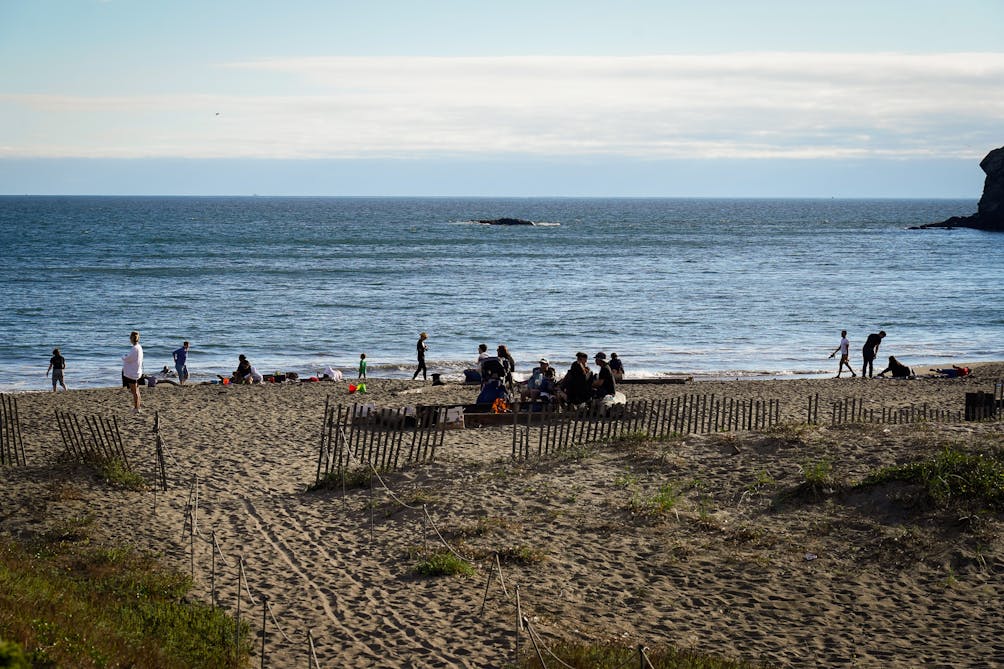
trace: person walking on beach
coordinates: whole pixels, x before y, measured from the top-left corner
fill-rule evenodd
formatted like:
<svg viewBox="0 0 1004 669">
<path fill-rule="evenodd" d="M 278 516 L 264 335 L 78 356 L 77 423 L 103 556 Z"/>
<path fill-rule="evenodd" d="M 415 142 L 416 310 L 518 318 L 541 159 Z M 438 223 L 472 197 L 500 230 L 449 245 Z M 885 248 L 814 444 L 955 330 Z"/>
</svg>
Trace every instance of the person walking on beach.
<svg viewBox="0 0 1004 669">
<path fill-rule="evenodd" d="M 175 350 L 172 354 L 180 385 L 184 385 L 189 377 L 189 373 L 187 369 L 187 359 L 190 345 L 188 341 L 184 341 L 181 348 Z"/>
<path fill-rule="evenodd" d="M 844 365 L 851 373 L 854 378 L 856 375 L 849 362 L 849 343 L 846 330 L 841 330 L 841 339 L 839 345 L 829 356 L 831 358 L 835 357 L 836 353 L 840 352 L 841 356 L 837 374 L 835 378 L 840 378 Z"/>
<path fill-rule="evenodd" d="M 365 380 L 367 377 L 367 367 L 366 354 L 361 352 L 360 357 L 357 379 Z"/>
<path fill-rule="evenodd" d="M 57 392 L 57 383 L 62 386 L 64 391 L 68 389 L 64 380 L 64 371 L 66 366 L 65 359 L 61 354 L 59 348 L 54 348 L 52 352 L 53 354 L 50 360 L 46 373 L 47 378 L 51 370 L 52 373 L 52 391 Z"/>
<path fill-rule="evenodd" d="M 417 367 L 413 376 L 413 380 L 415 380 L 420 372 L 423 374 L 423 380 L 427 380 L 427 372 L 425 358 L 425 354 L 428 349 L 426 342 L 428 336 L 426 332 L 422 332 L 417 342 Z"/>
<path fill-rule="evenodd" d="M 873 378 L 873 363 L 877 355 L 878 350 L 882 340 L 886 335 L 885 330 L 878 333 L 869 334 L 863 347 L 862 352 L 863 359 L 862 378 Z"/>
<path fill-rule="evenodd" d="M 140 335 L 139 331 L 132 331 L 130 335 L 131 349 L 126 355 L 122 356 L 123 363 L 122 368 L 122 386 L 128 388 L 133 397 L 134 411 L 137 414 L 141 412 L 141 403 L 139 387 L 139 381 L 142 377 L 143 350 L 139 343 Z"/>
</svg>

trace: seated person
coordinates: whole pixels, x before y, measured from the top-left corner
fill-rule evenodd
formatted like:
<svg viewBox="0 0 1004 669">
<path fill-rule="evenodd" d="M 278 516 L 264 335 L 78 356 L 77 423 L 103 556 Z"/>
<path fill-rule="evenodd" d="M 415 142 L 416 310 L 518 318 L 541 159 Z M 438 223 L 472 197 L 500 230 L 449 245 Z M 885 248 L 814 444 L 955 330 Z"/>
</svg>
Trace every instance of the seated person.
<svg viewBox="0 0 1004 669">
<path fill-rule="evenodd" d="M 549 365 L 549 361 L 545 358 L 541 358 L 539 362 L 539 366 L 533 369 L 530 376 L 521 392 L 520 398 L 521 402 L 540 399 L 549 400 L 555 393 L 556 388 L 555 373 L 553 368 Z"/>
<path fill-rule="evenodd" d="M 594 398 L 601 399 L 608 395 L 614 395 L 616 391 L 616 385 L 613 373 L 608 363 L 604 352 L 598 352 L 595 356 L 595 361 L 600 369 L 592 383 L 594 395 Z"/>
<path fill-rule="evenodd" d="M 478 356 L 474 366 L 463 371 L 465 377 L 464 382 L 468 384 L 481 383 L 483 378 L 482 369 L 482 364 L 484 360 L 490 356 L 487 351 L 487 345 L 483 343 L 478 346 Z"/>
<path fill-rule="evenodd" d="M 936 373 L 948 378 L 955 378 L 967 376 L 971 374 L 971 369 L 967 367 L 962 367 L 954 365 L 949 369 L 945 368 L 932 370 Z"/>
<path fill-rule="evenodd" d="M 879 377 L 883 377 L 887 373 L 891 373 L 893 378 L 908 378 L 913 376 L 912 370 L 907 366 L 899 362 L 894 356 L 889 356 L 888 367 L 878 374 Z"/>
<path fill-rule="evenodd" d="M 615 381 L 619 382 L 623 380 L 624 376 L 624 369 L 622 361 L 615 352 L 610 354 L 609 365 L 614 377 Z"/>
<path fill-rule="evenodd" d="M 322 380 L 335 381 L 341 381 L 343 378 L 343 373 L 339 370 L 335 369 L 329 365 L 324 371 L 322 376 Z"/>
<path fill-rule="evenodd" d="M 593 390 L 592 385 L 594 374 L 587 366 L 588 356 L 585 352 L 576 352 L 576 361 L 572 364 L 559 384 L 561 391 L 560 398 L 569 405 L 577 405 L 589 402 L 593 397 Z"/>
<path fill-rule="evenodd" d="M 232 383 L 251 383 L 252 379 L 251 375 L 252 367 L 244 354 L 240 354 L 238 368 L 232 373 Z"/>
</svg>

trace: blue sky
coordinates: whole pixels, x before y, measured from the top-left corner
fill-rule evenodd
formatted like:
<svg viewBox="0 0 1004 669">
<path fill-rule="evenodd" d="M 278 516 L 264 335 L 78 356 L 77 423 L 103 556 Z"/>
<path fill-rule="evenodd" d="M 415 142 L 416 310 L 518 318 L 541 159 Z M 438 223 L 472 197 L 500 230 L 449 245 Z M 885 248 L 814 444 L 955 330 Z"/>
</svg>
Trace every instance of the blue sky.
<svg viewBox="0 0 1004 669">
<path fill-rule="evenodd" d="M 450 2 L 305 1 L 0 0 L 0 193 L 357 195 L 935 197 L 979 198 L 983 177 L 977 163 L 988 151 L 1004 144 L 1004 5 L 1000 0 L 826 2 L 786 1 Z"/>
</svg>

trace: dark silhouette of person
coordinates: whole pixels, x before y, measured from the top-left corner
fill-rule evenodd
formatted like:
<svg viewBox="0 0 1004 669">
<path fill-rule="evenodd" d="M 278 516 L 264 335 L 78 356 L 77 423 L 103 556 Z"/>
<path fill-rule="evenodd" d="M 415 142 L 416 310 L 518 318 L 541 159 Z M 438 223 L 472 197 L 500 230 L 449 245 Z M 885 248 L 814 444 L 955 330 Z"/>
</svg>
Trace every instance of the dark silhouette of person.
<svg viewBox="0 0 1004 669">
<path fill-rule="evenodd" d="M 415 380 L 420 372 L 423 374 L 423 380 L 427 380 L 427 371 L 425 359 L 425 354 L 428 348 L 425 342 L 428 338 L 427 332 L 422 332 L 419 337 L 416 348 L 417 350 L 417 367 L 413 376 L 413 380 Z"/>
<path fill-rule="evenodd" d="M 862 349 L 863 365 L 861 374 L 864 379 L 866 377 L 871 378 L 873 375 L 873 363 L 877 355 L 878 350 L 883 338 L 887 335 L 884 330 L 877 333 L 869 334 Z"/>
</svg>

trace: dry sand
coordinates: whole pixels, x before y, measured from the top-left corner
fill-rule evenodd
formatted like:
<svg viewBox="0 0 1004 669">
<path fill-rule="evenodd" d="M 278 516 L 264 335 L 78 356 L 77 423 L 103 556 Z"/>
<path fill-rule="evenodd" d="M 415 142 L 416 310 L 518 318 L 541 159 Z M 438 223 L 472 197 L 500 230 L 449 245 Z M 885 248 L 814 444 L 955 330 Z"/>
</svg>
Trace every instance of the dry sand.
<svg viewBox="0 0 1004 669">
<path fill-rule="evenodd" d="M 604 446 L 545 461 L 512 462 L 510 427 L 450 430 L 434 461 L 384 476 L 388 489 L 306 492 L 315 475 L 325 399 L 346 404 L 357 398 L 385 407 L 472 402 L 471 387 L 370 379 L 366 397 L 347 395 L 347 382 L 248 387 L 164 386 L 143 390 L 144 414 L 134 416 L 125 390 L 99 389 L 17 396 L 28 466 L 4 469 L 0 513 L 5 533 L 25 534 L 86 521 L 86 531 L 95 541 L 127 544 L 165 556 L 165 561 L 187 572 L 192 556 L 184 524 L 194 476 L 199 482 L 194 596 L 209 602 L 213 531 L 227 560 L 217 575 L 220 605 L 235 609 L 238 559 L 242 554 L 255 607 L 244 593 L 242 606 L 256 635 L 261 630 L 261 596 L 266 595 L 283 633 L 268 620 L 267 666 L 307 666 L 306 630 L 311 629 L 321 667 L 500 667 L 513 659 L 516 617 L 512 594 L 518 583 L 523 610 L 545 641 L 615 639 L 628 644 L 670 645 L 785 666 L 990 666 L 1004 661 L 1004 622 L 998 610 L 1004 579 L 1000 517 L 986 515 L 963 523 L 954 515 L 896 505 L 894 490 L 828 496 L 820 500 L 779 501 L 779 495 L 804 480 L 803 466 L 829 460 L 837 477 L 852 483 L 881 466 L 908 461 L 951 442 L 965 446 L 1004 445 L 1000 424 L 826 425 L 828 402 L 856 397 L 878 406 L 924 405 L 960 411 L 965 392 L 990 391 L 1004 375 L 1004 364 L 983 364 L 967 379 L 740 381 L 622 387 L 631 399 L 652 399 L 690 393 L 715 393 L 718 397 L 780 399 L 785 422 L 804 423 L 808 396 L 819 393 L 824 426 L 781 428 L 762 434 L 688 436 L 659 443 Z M 86 469 L 66 462 L 53 411 L 117 417 L 135 470 L 155 481 L 154 414 L 158 412 L 168 457 L 168 492 L 117 490 L 99 481 Z M 489 560 L 481 560 L 475 578 L 413 576 L 414 550 L 438 545 L 437 530 L 461 553 L 485 556 L 500 551 L 508 598 L 495 578 L 482 614 Z M 681 494 L 673 511 L 643 515 L 632 502 L 651 498 L 667 483 Z M 542 557 L 539 562 L 514 559 L 520 552 Z"/>
</svg>

